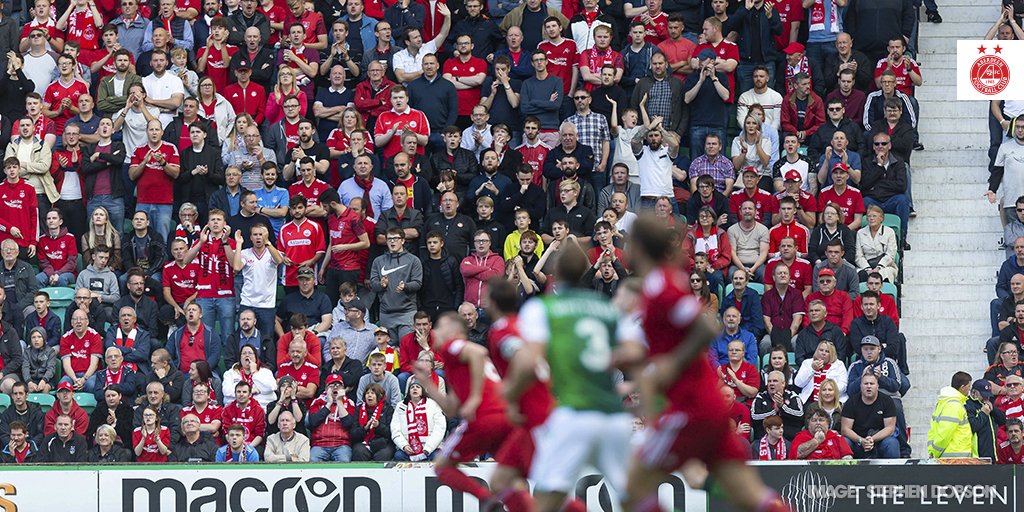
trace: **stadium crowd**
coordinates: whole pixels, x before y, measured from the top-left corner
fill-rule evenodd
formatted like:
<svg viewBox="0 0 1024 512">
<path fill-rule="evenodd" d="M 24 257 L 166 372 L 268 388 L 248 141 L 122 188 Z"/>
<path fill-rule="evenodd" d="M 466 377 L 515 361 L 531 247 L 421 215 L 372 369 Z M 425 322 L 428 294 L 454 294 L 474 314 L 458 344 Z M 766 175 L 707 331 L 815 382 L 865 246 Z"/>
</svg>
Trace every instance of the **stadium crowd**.
<svg viewBox="0 0 1024 512">
<path fill-rule="evenodd" d="M 458 311 L 472 341 L 488 347 L 488 287 L 496 278 L 513 282 L 521 300 L 551 292 L 558 251 L 579 244 L 591 260 L 584 284 L 611 297 L 630 281 L 630 256 L 625 237 L 640 211 L 651 211 L 677 234 L 692 289 L 721 330 L 708 356 L 731 400 L 736 427 L 757 459 L 909 457 L 901 398 L 910 387 L 905 338 L 899 332 L 898 283 L 912 204 L 910 169 L 920 118 L 914 92 L 923 75 L 913 56 L 919 12 L 911 0 L 750 0 L 414 1 L 136 0 L 36 0 L 32 5 L 4 5 L 0 21 L 0 137 L 6 147 L 0 193 L 1 390 L 12 402 L 0 416 L 0 462 L 430 460 L 456 418 L 444 415 L 415 376 L 414 364 L 434 366 L 430 386 L 444 390 L 445 368 L 431 344 L 432 322 L 443 312 Z M 1021 35 L 1012 9 L 998 23 L 998 37 Z M 1002 148 L 992 164 L 1006 182 L 1014 174 Z M 1024 274 L 1024 238 L 1007 264 Z M 992 107 L 1002 130 L 1020 112 Z M 1024 276 L 1006 280 L 1014 297 L 1024 297 Z M 1015 144 L 1024 148 L 1024 118 L 1016 118 Z M 1022 199 L 1009 217 L 1024 220 Z M 932 2 L 927 19 L 942 22 Z"/>
</svg>

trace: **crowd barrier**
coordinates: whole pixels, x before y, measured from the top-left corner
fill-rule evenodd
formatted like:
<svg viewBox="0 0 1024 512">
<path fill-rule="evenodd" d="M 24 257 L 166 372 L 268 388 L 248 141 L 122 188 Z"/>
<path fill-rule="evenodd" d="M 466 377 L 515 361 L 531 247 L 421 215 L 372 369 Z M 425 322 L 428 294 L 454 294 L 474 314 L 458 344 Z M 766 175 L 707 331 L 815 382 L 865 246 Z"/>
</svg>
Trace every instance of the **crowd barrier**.
<svg viewBox="0 0 1024 512">
<path fill-rule="evenodd" d="M 116 466 L 7 466 L 0 469 L 0 512 L 59 510 L 74 512 L 477 512 L 477 500 L 439 484 L 429 464 L 141 465 Z M 1015 467 L 971 464 L 938 464 L 920 461 L 887 461 L 880 463 L 794 463 L 756 464 L 764 479 L 788 500 L 796 512 L 837 512 L 875 510 L 899 512 L 930 511 L 985 512 L 1014 512 L 1024 496 L 1024 485 L 1016 485 L 1024 470 L 1018 475 Z M 659 490 L 663 507 L 688 512 L 727 512 L 732 509 L 717 498 L 690 488 L 675 474 Z M 617 512 L 614 493 L 596 473 L 579 478 L 576 491 L 592 511 Z M 486 481 L 494 465 L 481 464 L 465 469 L 474 478 Z"/>
</svg>

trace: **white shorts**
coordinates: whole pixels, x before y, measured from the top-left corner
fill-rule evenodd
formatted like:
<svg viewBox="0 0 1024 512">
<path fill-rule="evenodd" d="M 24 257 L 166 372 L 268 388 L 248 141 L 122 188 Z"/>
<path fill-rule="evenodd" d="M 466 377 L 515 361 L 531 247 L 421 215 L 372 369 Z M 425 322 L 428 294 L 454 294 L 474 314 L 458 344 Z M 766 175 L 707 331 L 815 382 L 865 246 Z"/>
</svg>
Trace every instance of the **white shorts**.
<svg viewBox="0 0 1024 512">
<path fill-rule="evenodd" d="M 577 480 L 583 467 L 588 464 L 595 467 L 603 474 L 606 481 L 619 493 L 624 493 L 625 488 L 632 430 L 632 417 L 626 413 L 611 414 L 594 411 L 579 411 L 564 407 L 557 407 L 551 414 L 545 423 L 533 431 L 536 448 L 529 477 L 535 485 L 535 490 L 542 492 L 559 492 L 568 494 L 574 492 Z"/>
</svg>

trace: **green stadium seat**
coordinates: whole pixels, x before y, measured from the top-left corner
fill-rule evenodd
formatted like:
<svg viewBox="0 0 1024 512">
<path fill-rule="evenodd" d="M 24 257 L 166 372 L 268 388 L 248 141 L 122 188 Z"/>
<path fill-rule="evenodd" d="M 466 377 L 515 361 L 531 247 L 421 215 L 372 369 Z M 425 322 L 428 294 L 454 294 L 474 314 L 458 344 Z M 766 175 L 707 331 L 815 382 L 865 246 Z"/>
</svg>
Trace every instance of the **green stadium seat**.
<svg viewBox="0 0 1024 512">
<path fill-rule="evenodd" d="M 9 396 L 5 394 L 0 394 L 0 413 L 6 410 L 11 404 L 11 400 Z"/>
<path fill-rule="evenodd" d="M 72 304 L 74 297 L 74 289 L 69 287 L 48 287 L 39 290 L 45 292 L 50 296 L 51 308 L 58 308 L 56 307 L 67 308 Z"/>
<path fill-rule="evenodd" d="M 97 402 L 93 394 L 79 392 L 81 393 L 75 393 L 75 400 L 78 405 L 84 409 L 87 413 L 91 414 L 97 405 Z"/>
<path fill-rule="evenodd" d="M 887 295 L 891 296 L 894 300 L 898 300 L 898 290 L 895 284 L 888 282 L 883 282 L 882 284 L 881 293 Z M 862 294 L 867 291 L 867 287 L 866 283 L 862 282 L 859 286 L 859 293 Z"/>
<path fill-rule="evenodd" d="M 748 282 L 747 286 L 758 294 L 759 296 L 763 296 L 764 291 L 764 287 L 763 283 Z M 730 283 L 725 286 L 724 292 L 722 296 L 723 299 L 731 293 L 734 289 L 733 285 Z"/>
<path fill-rule="evenodd" d="M 795 354 L 794 352 L 787 352 L 788 363 L 792 366 L 796 366 Z M 769 358 L 770 354 L 766 354 L 761 357 L 761 363 L 760 367 L 764 368 L 768 366 Z"/>
<path fill-rule="evenodd" d="M 39 405 L 44 413 L 49 411 L 52 407 L 56 400 L 54 396 L 46 393 L 30 393 L 27 398 L 28 401 Z"/>
</svg>

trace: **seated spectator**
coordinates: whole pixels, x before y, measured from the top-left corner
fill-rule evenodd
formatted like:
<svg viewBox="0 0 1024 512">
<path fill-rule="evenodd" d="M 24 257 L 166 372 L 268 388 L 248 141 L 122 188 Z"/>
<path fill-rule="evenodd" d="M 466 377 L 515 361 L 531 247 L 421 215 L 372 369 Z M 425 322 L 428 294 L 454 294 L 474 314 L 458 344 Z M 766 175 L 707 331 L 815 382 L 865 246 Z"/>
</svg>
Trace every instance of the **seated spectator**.
<svg viewBox="0 0 1024 512">
<path fill-rule="evenodd" d="M 775 196 L 781 207 L 781 200 L 786 197 L 792 198 L 795 202 L 796 210 L 795 216 L 798 223 L 813 229 L 817 219 L 818 205 L 814 195 L 802 188 L 803 178 L 800 172 L 794 169 L 789 169 L 783 175 L 783 189 L 777 192 Z M 772 215 L 772 222 L 781 222 L 781 209 L 780 212 Z M 813 176 L 808 176 L 812 182 Z"/>
<path fill-rule="evenodd" d="M 699 213 L 702 208 L 711 208 L 714 215 L 714 225 L 725 227 L 728 223 L 728 215 L 729 211 L 728 200 L 726 196 L 714 189 L 714 180 L 709 176 L 702 176 L 697 179 L 696 189 L 696 193 L 691 195 L 686 203 L 686 217 L 687 221 L 693 220 L 696 223 L 699 219 Z"/>
<path fill-rule="evenodd" d="M 842 433 L 849 444 L 855 458 L 859 459 L 872 458 L 891 459 L 900 457 L 899 442 L 894 434 L 896 427 L 896 407 L 890 396 L 878 393 L 879 379 L 874 373 L 865 372 L 860 381 L 859 393 L 850 397 L 844 405 L 842 416 Z"/>
<path fill-rule="evenodd" d="M 831 414 L 817 404 L 812 404 L 807 407 L 805 416 L 806 422 L 806 429 L 798 433 L 793 441 L 790 453 L 791 459 L 812 460 L 848 460 L 854 458 L 849 444 L 831 426 Z"/>
<path fill-rule="evenodd" d="M 263 332 L 257 328 L 257 317 L 252 308 L 244 308 L 240 313 L 238 318 L 239 324 L 239 329 L 227 339 L 224 348 L 223 358 L 224 368 L 231 369 L 238 361 L 241 348 L 247 345 L 257 348 L 257 352 L 262 352 L 264 347 L 269 347 L 271 332 Z M 266 360 L 266 354 L 257 357 L 261 360 Z M 272 321 L 266 321 L 270 327 L 272 331 Z"/>
<path fill-rule="evenodd" d="M 92 464 L 123 464 L 132 462 L 133 457 L 130 451 L 119 442 L 120 440 L 115 428 L 108 424 L 102 424 L 97 428 L 93 437 L 94 441 L 94 445 L 85 458 L 85 462 Z"/>
<path fill-rule="evenodd" d="M 132 323 L 137 322 L 141 328 L 151 332 L 157 332 L 160 326 L 158 322 L 158 304 L 148 293 L 158 293 L 160 282 L 159 271 L 148 281 L 143 271 L 138 268 L 131 268 L 126 274 L 126 285 L 128 293 L 122 296 L 112 307 L 113 311 L 119 311 L 119 317 L 121 308 L 126 307 L 131 308 Z M 163 253 L 162 245 L 159 250 Z"/>
<path fill-rule="evenodd" d="M 281 367 L 291 363 L 290 344 L 295 341 L 301 342 L 304 347 L 304 360 L 319 368 L 322 358 L 321 344 L 315 331 L 307 328 L 307 316 L 300 313 L 290 314 L 289 325 L 289 332 L 285 333 L 277 342 L 277 352 L 274 358 L 274 365 Z M 313 278 L 304 278 L 303 281 L 313 281 Z M 312 269 L 304 269 L 308 272 Z M 326 296 L 325 300 L 320 302 L 326 302 Z"/>
<path fill-rule="evenodd" d="M 895 299 L 893 296 L 881 292 L 883 281 L 882 275 L 877 272 L 870 272 L 866 281 L 867 291 L 871 291 L 877 294 L 879 301 L 878 312 L 891 318 L 898 329 L 899 326 L 899 313 Z M 862 302 L 863 296 L 858 296 L 854 301 L 853 310 L 855 319 L 863 315 L 863 311 Z"/>
<path fill-rule="evenodd" d="M 1024 377 L 1024 366 L 1019 363 L 1019 345 L 1011 341 L 1005 342 L 1000 342 L 996 352 L 997 356 L 992 365 L 988 367 L 984 375 L 985 379 L 991 383 L 992 387 L 992 393 L 996 395 L 1002 395 L 1006 394 L 1005 384 L 1007 376 L 1014 375 Z"/>
<path fill-rule="evenodd" d="M 243 432 L 243 437 L 246 444 L 255 447 L 261 446 L 266 436 L 266 414 L 264 408 L 255 398 L 252 394 L 253 387 L 246 381 L 239 381 L 234 387 L 234 400 L 223 407 L 222 416 L 222 434 L 231 445 L 229 437 L 235 425 L 241 425 Z M 232 446 L 236 451 L 240 447 Z"/>
<path fill-rule="evenodd" d="M 184 374 L 171 364 L 171 358 L 169 352 L 165 349 L 160 348 L 153 351 L 150 358 L 150 365 L 151 371 L 145 380 L 147 383 L 159 382 L 163 387 L 162 393 L 165 392 L 171 402 L 177 403 L 181 403 L 181 395 L 185 378 Z M 147 384 L 147 395 L 149 392 L 149 388 Z"/>
<path fill-rule="evenodd" d="M 734 138 L 732 144 L 732 163 L 736 169 L 754 168 L 760 177 L 759 181 L 768 181 L 772 171 L 771 162 L 776 159 L 778 151 L 777 145 L 773 146 L 768 136 L 762 133 L 762 122 L 755 114 L 748 114 L 743 121 L 743 132 Z M 718 189 L 728 196 L 733 190 L 731 185 L 724 190 Z M 690 177 L 693 178 L 693 165 L 697 163 L 695 159 L 691 169 Z M 730 169 L 729 176 L 734 176 L 734 172 Z M 731 177 L 726 183 L 732 183 Z M 705 156 L 707 156 L 707 148 L 705 147 Z"/>
<path fill-rule="evenodd" d="M 844 214 L 842 208 L 835 203 L 829 203 L 821 206 L 821 220 L 811 233 L 808 242 L 808 260 L 815 265 L 825 259 L 825 251 L 828 244 L 833 241 L 839 241 L 843 247 L 844 258 L 850 263 L 855 263 L 856 253 L 855 230 L 846 223 L 847 218 Z M 856 229 L 860 229 L 861 225 L 859 219 L 856 223 Z"/>
<path fill-rule="evenodd" d="M 845 107 L 842 100 L 834 97 L 826 101 L 826 112 L 827 118 L 822 126 L 808 141 L 808 155 L 812 161 L 816 161 L 825 151 L 831 142 L 834 134 L 841 131 L 845 134 L 849 149 L 855 152 L 861 152 L 865 149 L 863 145 L 862 129 L 859 124 L 846 117 Z"/>
<path fill-rule="evenodd" d="M 772 347 L 770 351 L 767 355 L 767 364 L 761 368 L 760 376 L 762 391 L 767 388 L 768 374 L 774 371 L 782 373 L 785 379 L 786 388 L 795 391 L 799 390 L 793 382 L 796 374 L 796 369 L 791 366 L 789 362 L 788 352 L 785 347 L 776 345 Z"/>
<path fill-rule="evenodd" d="M 226 371 L 223 378 L 223 405 L 227 407 L 234 399 L 234 392 L 236 385 L 240 382 L 251 382 L 251 392 L 256 400 L 261 406 L 265 406 L 275 399 L 276 383 L 273 373 L 270 369 L 262 367 L 258 355 L 258 349 L 251 345 L 244 345 L 239 352 L 239 362 Z"/>
<path fill-rule="evenodd" d="M 233 424 L 228 427 L 225 436 L 228 443 L 218 449 L 215 456 L 215 462 L 244 462 L 251 463 L 260 461 L 259 454 L 256 448 L 246 440 L 247 428 L 240 424 Z"/>
<path fill-rule="evenodd" d="M 265 461 L 273 463 L 310 462 L 310 443 L 309 438 L 301 433 L 296 432 L 296 419 L 292 412 L 285 410 L 277 416 L 278 433 L 268 436 L 264 455 Z"/>
<path fill-rule="evenodd" d="M 827 341 L 838 347 L 842 347 L 839 357 L 844 360 L 849 357 L 850 351 L 845 335 L 839 326 L 828 320 L 826 304 L 820 299 L 814 299 L 807 304 L 808 321 L 796 337 L 794 344 L 795 363 L 799 365 L 806 360 L 812 359 L 821 343 Z"/>
<path fill-rule="evenodd" d="M 158 410 L 154 407 L 146 406 L 141 408 L 141 412 L 142 424 L 134 430 L 132 436 L 132 443 L 137 462 L 167 462 L 171 444 L 170 428 L 161 425 Z"/>
<path fill-rule="evenodd" d="M 337 462 L 351 462 L 352 454 L 350 432 L 356 424 L 356 419 L 351 414 L 355 409 L 355 404 L 345 396 L 347 386 L 341 375 L 331 373 L 326 380 L 325 391 L 312 402 L 307 420 L 307 426 L 311 432 L 310 462 L 332 461 Z"/>
<path fill-rule="evenodd" d="M 171 443 L 177 442 L 180 436 L 180 428 L 181 407 L 171 402 L 170 396 L 165 391 L 163 385 L 159 382 L 154 381 L 149 383 L 146 388 L 146 394 L 141 404 L 135 409 L 132 422 L 133 426 L 137 428 L 143 425 L 142 413 L 149 408 L 157 411 L 160 424 L 170 429 Z"/>
<path fill-rule="evenodd" d="M 196 386 L 203 385 L 207 386 L 207 400 L 217 403 L 220 390 L 222 389 L 222 381 L 205 360 L 195 360 L 190 365 L 188 371 L 188 376 L 183 384 L 182 405 L 186 407 L 194 404 L 193 400 L 194 390 Z"/>
<path fill-rule="evenodd" d="M 844 290 L 837 290 L 836 273 L 826 266 L 820 269 L 816 282 L 818 289 L 807 297 L 808 302 L 815 300 L 821 300 L 825 305 L 828 312 L 828 320 L 841 328 L 844 334 L 848 334 L 849 326 L 853 319 L 853 309 L 851 295 Z M 848 267 L 849 275 L 856 276 L 855 272 L 848 262 L 836 255 L 842 263 Z M 857 298 L 859 290 L 859 282 L 853 278 L 853 296 Z"/>
<path fill-rule="evenodd" d="M 362 403 L 358 405 L 354 414 L 357 419 L 350 432 L 353 449 L 353 461 L 376 461 L 381 462 L 391 460 L 395 451 L 395 447 L 391 440 L 391 433 L 390 429 L 395 409 L 389 404 L 382 387 L 376 384 L 370 384 L 366 388 L 362 397 Z"/>
<path fill-rule="evenodd" d="M 366 389 L 371 385 L 376 384 L 380 385 L 385 392 L 386 399 L 393 409 L 402 399 L 402 394 L 400 390 L 397 377 L 393 374 L 386 371 L 386 359 L 384 354 L 378 353 L 369 355 L 369 373 L 362 376 L 358 382 L 356 397 L 359 405 L 362 405 Z"/>
<path fill-rule="evenodd" d="M 22 368 L 22 379 L 28 387 L 28 393 L 49 393 L 52 387 L 56 369 L 57 354 L 59 350 L 57 346 L 47 346 L 45 331 L 40 327 L 36 327 L 28 333 L 26 346 L 23 353 Z"/>
<path fill-rule="evenodd" d="M 766 389 L 757 394 L 752 401 L 751 410 L 754 438 L 758 439 L 765 435 L 766 428 L 763 422 L 768 418 L 774 416 L 781 418 L 784 429 L 784 437 L 788 440 L 792 440 L 803 424 L 803 404 L 796 392 L 786 388 L 785 377 L 781 372 L 773 371 L 768 374 Z"/>
<path fill-rule="evenodd" d="M 433 459 L 440 444 L 446 433 L 447 421 L 439 406 L 431 399 L 424 396 L 422 385 L 413 381 L 409 386 L 406 398 L 393 413 L 390 430 L 395 449 L 394 460 L 415 462 Z"/>
<path fill-rule="evenodd" d="M 142 374 L 148 373 L 152 340 L 148 330 L 139 326 L 136 321 L 136 311 L 130 306 L 121 306 L 119 313 L 119 323 L 107 330 L 103 345 L 107 349 L 114 348 L 120 352 L 125 365 L 133 371 Z"/>
<path fill-rule="evenodd" d="M 794 384 L 800 388 L 800 397 L 804 404 L 816 402 L 821 383 L 826 379 L 831 379 L 839 383 L 839 398 L 841 402 L 845 401 L 845 391 L 847 379 L 847 370 L 844 362 L 837 358 L 835 343 L 828 341 L 821 341 L 815 350 L 813 358 L 804 359 L 794 380 Z"/>
<path fill-rule="evenodd" d="M 910 212 L 906 163 L 895 156 L 891 151 L 890 136 L 883 131 L 872 136 L 874 157 L 864 162 L 864 167 L 859 184 L 867 207 L 878 206 L 885 213 L 897 215 L 900 219 L 900 235 L 903 239 L 902 250 L 910 250 L 910 245 L 906 240 L 908 232 L 907 228 Z"/>
<path fill-rule="evenodd" d="M 872 204 L 867 209 L 867 226 L 863 227 L 857 232 L 856 244 L 856 265 L 860 280 L 866 280 L 868 274 L 876 272 L 883 276 L 883 280 L 895 284 L 899 270 L 895 259 L 899 250 L 898 239 L 893 229 L 882 225 L 885 213 L 880 206 Z"/>
<path fill-rule="evenodd" d="M 186 413 L 181 419 L 180 426 L 182 434 L 178 442 L 171 444 L 172 451 L 168 461 L 185 463 L 206 462 L 214 462 L 218 447 L 212 436 L 200 430 L 201 420 L 193 413 Z"/>
<path fill-rule="evenodd" d="M 36 251 L 39 261 L 40 272 L 35 276 L 39 287 L 56 286 L 70 286 L 75 282 L 77 273 L 77 244 L 74 235 L 69 234 L 67 228 L 63 227 L 63 215 L 59 209 L 53 208 L 46 213 L 46 229 L 43 235 L 39 238 Z"/>
<path fill-rule="evenodd" d="M 764 334 L 764 322 L 760 295 L 754 290 L 748 287 L 749 274 L 742 270 L 736 270 L 731 273 L 731 281 L 734 289 L 728 293 L 720 304 L 722 308 L 736 307 L 741 313 L 740 327 L 754 335 L 755 339 L 760 339 Z"/>
<path fill-rule="evenodd" d="M 0 451 L 0 463 L 5 464 L 18 464 L 46 462 L 46 454 L 41 452 L 38 443 L 28 435 L 27 428 L 25 424 L 19 421 L 13 421 L 10 426 L 10 433 L 9 440 Z"/>
<path fill-rule="evenodd" d="M 716 223 L 719 216 L 716 210 L 708 206 L 702 206 L 697 213 L 696 221 L 692 229 L 688 231 L 684 240 L 684 251 L 689 254 L 705 253 L 712 271 L 716 274 L 715 280 L 719 282 L 723 279 L 722 275 L 730 265 L 732 250 L 729 234 Z M 692 268 L 693 261 L 688 262 Z"/>
<path fill-rule="evenodd" d="M 93 380 L 94 395 L 98 404 L 104 401 L 106 389 L 112 386 L 117 386 L 125 401 L 130 403 L 134 401 L 137 392 L 138 380 L 140 376 L 131 368 L 126 365 L 120 351 L 115 347 L 108 347 L 104 354 L 105 368 L 94 375 Z"/>
<path fill-rule="evenodd" d="M 758 393 L 760 386 L 760 376 L 756 366 L 746 360 L 745 342 L 741 340 L 735 340 L 728 343 L 728 361 L 718 366 L 718 372 L 725 385 L 734 389 L 737 400 L 743 402 L 753 398 Z M 737 320 L 737 315 L 733 314 L 733 321 Z"/>
<path fill-rule="evenodd" d="M 304 434 L 308 433 L 305 426 L 306 411 L 309 401 L 299 400 L 297 394 L 298 385 L 295 378 L 289 375 L 284 375 L 278 378 L 278 392 L 277 399 L 267 405 L 267 437 L 278 432 L 278 419 L 281 413 L 286 411 L 292 414 L 295 424 L 295 431 Z"/>
<path fill-rule="evenodd" d="M 72 315 L 72 329 L 63 335 L 60 342 L 59 355 L 61 359 L 62 376 L 60 383 L 67 383 L 69 388 L 73 391 L 92 392 L 94 383 L 91 379 L 98 369 L 100 364 L 102 339 L 96 331 L 89 327 L 87 313 L 81 310 L 76 310 Z"/>
<path fill-rule="evenodd" d="M 190 363 L 197 360 L 206 360 L 212 368 L 219 365 L 222 346 L 221 338 L 212 327 L 204 325 L 203 318 L 203 309 L 198 302 L 190 302 L 185 309 L 186 322 L 184 327 L 174 332 L 168 339 L 167 347 L 173 366 L 183 373 L 188 371 Z"/>
<path fill-rule="evenodd" d="M 45 438 L 41 446 L 42 456 L 37 462 L 60 463 L 73 463 L 85 460 L 88 452 L 88 444 L 83 435 L 75 431 L 71 417 L 65 414 L 59 414 L 54 421 L 54 431 Z"/>
<path fill-rule="evenodd" d="M 91 252 L 92 259 L 90 264 L 80 272 L 74 287 L 88 289 L 92 297 L 108 308 L 120 299 L 120 289 L 117 278 L 113 270 L 109 265 L 111 251 L 105 246 L 97 246 Z"/>
<path fill-rule="evenodd" d="M 326 379 L 331 375 L 340 375 L 348 382 L 358 382 L 367 371 L 365 362 L 347 356 L 347 343 L 342 337 L 333 337 L 328 344 L 328 357 L 321 368 L 320 384 L 319 389 L 326 389 Z M 355 386 L 348 393 L 348 398 L 354 402 L 355 394 Z"/>
<path fill-rule="evenodd" d="M 769 257 L 774 257 L 778 255 L 782 241 L 786 238 L 792 238 L 799 256 L 804 257 L 808 252 L 808 240 L 810 232 L 808 228 L 797 221 L 798 204 L 796 200 L 786 194 L 778 198 L 778 218 L 773 213 L 773 220 L 778 222 L 769 231 Z M 766 281 L 770 273 L 770 269 L 766 268 Z M 810 278 L 808 274 L 807 285 L 810 286 Z"/>
<path fill-rule="evenodd" d="M 213 398 L 215 390 L 207 382 L 198 382 L 192 387 L 191 402 L 180 410 L 182 419 L 190 415 L 195 416 L 199 421 L 198 430 L 213 441 L 214 449 L 221 444 L 221 433 L 223 409 Z"/>
<path fill-rule="evenodd" d="M 306 405 L 316 396 L 319 383 L 319 366 L 311 362 L 308 356 L 306 343 L 300 339 L 293 339 L 288 345 L 288 360 L 280 365 L 277 372 L 277 378 L 288 376 L 294 379 L 295 397 Z"/>
<path fill-rule="evenodd" d="M 27 400 L 28 394 L 27 389 L 24 383 L 19 382 L 14 384 L 9 394 L 11 398 L 11 405 L 0 414 L 0 445 L 7 446 L 11 440 L 10 432 L 13 424 L 20 423 L 24 426 L 23 430 L 31 440 L 37 444 L 41 443 L 44 437 L 44 414 L 39 405 Z"/>
<path fill-rule="evenodd" d="M 36 328 L 42 328 L 44 333 L 45 345 L 56 348 L 63 333 L 61 322 L 60 318 L 50 310 L 50 298 L 47 292 L 40 290 L 35 293 L 33 300 L 33 306 L 35 314 L 29 314 L 25 316 L 24 328 L 26 334 L 25 341 L 29 341 L 29 333 Z M 11 324 L 11 331 L 14 331 L 14 326 Z"/>
<path fill-rule="evenodd" d="M 829 416 L 829 428 L 838 431 L 841 427 L 841 421 L 842 403 L 840 400 L 839 385 L 834 380 L 826 378 L 820 385 L 817 400 L 811 404 L 821 407 Z"/>
<path fill-rule="evenodd" d="M 793 339 L 799 331 L 806 311 L 803 297 L 800 292 L 791 289 L 789 267 L 780 264 L 776 266 L 773 273 L 774 279 L 774 286 L 765 290 L 764 294 L 761 298 L 764 322 L 767 334 L 762 340 L 759 346 L 762 353 L 767 353 L 770 346 L 781 345 L 789 349 L 793 347 Z"/>
<path fill-rule="evenodd" d="M 722 316 L 724 327 L 719 337 L 712 341 L 709 351 L 710 358 L 714 367 L 719 367 L 729 362 L 729 347 L 735 340 L 743 343 L 745 361 L 755 366 L 758 366 L 757 353 L 757 341 L 754 335 L 742 327 L 740 310 L 733 306 L 726 306 Z"/>
<path fill-rule="evenodd" d="M 891 318 L 887 316 L 880 315 L 878 309 L 879 301 L 877 292 L 866 291 L 861 297 L 861 303 L 863 315 L 855 319 L 851 324 L 849 339 L 854 353 L 859 352 L 861 343 L 865 336 L 871 335 L 877 339 L 886 355 L 896 361 L 904 375 L 909 375 L 909 371 L 906 361 L 906 341 L 904 336 L 899 332 Z"/>
<path fill-rule="evenodd" d="M 727 404 L 731 408 L 730 415 L 730 419 L 735 425 L 736 433 L 745 441 L 750 442 L 752 429 L 751 425 L 750 410 L 749 406 L 736 400 L 734 389 L 727 386 L 722 386 L 721 390 Z"/>
<path fill-rule="evenodd" d="M 739 221 L 728 228 L 727 232 L 729 240 L 731 264 L 729 268 L 729 277 L 733 276 L 737 270 L 741 270 L 745 273 L 748 280 L 764 281 L 765 266 L 769 253 L 769 229 L 758 218 L 758 210 L 757 205 L 764 203 L 750 199 L 746 199 L 746 189 L 735 192 L 730 199 L 730 211 L 739 217 Z M 752 180 L 754 172 L 746 170 L 743 172 L 745 185 Z M 733 199 L 738 197 L 744 198 L 737 208 L 733 209 Z M 768 201 L 774 202 L 774 198 L 766 195 Z"/>
<path fill-rule="evenodd" d="M 786 460 L 790 458 L 790 443 L 784 437 L 783 420 L 777 416 L 770 416 L 763 421 L 763 426 L 766 433 L 752 444 L 752 457 L 756 457 L 756 460 Z"/>
</svg>

